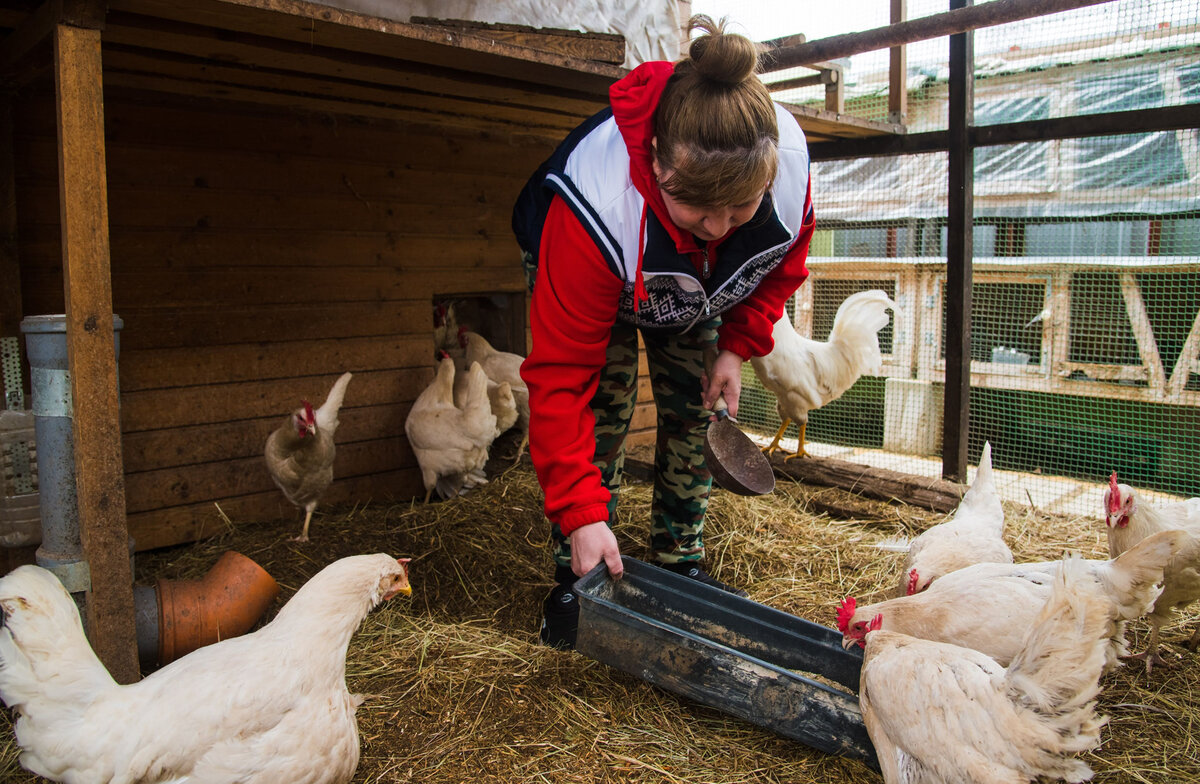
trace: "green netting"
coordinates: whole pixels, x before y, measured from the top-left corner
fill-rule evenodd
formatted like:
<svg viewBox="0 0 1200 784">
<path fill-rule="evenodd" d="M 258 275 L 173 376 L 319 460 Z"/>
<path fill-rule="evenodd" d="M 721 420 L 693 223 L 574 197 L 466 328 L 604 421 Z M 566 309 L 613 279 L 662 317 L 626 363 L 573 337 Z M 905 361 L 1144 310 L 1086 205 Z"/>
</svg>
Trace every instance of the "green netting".
<svg viewBox="0 0 1200 784">
<path fill-rule="evenodd" d="M 992 443 L 995 466 L 1019 473 L 1026 497 L 1050 506 L 1077 496 L 1098 509 L 1096 486 L 1115 469 L 1123 481 L 1174 495 L 1199 496 L 1200 410 L 1200 130 L 1189 129 L 984 147 L 975 151 L 970 459 L 976 461 L 985 439 Z M 888 467 L 928 476 L 939 473 L 945 356 L 946 155 L 920 155 L 813 163 L 812 176 L 818 224 L 810 258 L 811 277 L 790 308 L 800 333 L 824 340 L 839 303 L 856 290 L 879 287 L 894 297 L 902 311 L 879 336 L 885 362 L 879 375 L 865 376 L 840 399 L 812 412 L 807 431 L 808 451 L 867 462 L 871 452 Z M 981 125 L 1200 103 L 1200 1 L 1118 2 L 976 32 L 975 123 Z M 910 133 L 944 129 L 948 123 L 945 38 L 908 47 L 908 124 Z M 887 119 L 886 59 L 876 57 L 872 66 L 847 61 L 846 113 L 876 119 Z M 772 396 L 759 386 L 748 365 L 740 420 L 770 438 L 779 426 Z M 788 100 L 822 107 L 825 90 L 819 86 L 778 94 Z M 909 0 L 909 19 L 946 10 L 946 4 Z"/>
</svg>

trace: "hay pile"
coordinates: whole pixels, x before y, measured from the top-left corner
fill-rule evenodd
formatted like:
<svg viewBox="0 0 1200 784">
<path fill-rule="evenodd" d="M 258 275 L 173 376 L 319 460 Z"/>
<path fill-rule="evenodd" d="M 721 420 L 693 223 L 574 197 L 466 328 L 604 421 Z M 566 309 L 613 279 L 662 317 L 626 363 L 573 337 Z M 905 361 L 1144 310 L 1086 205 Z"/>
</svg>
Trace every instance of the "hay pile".
<svg viewBox="0 0 1200 784">
<path fill-rule="evenodd" d="M 198 577 L 228 548 L 244 553 L 266 568 L 283 586 L 282 602 L 323 565 L 344 555 L 381 551 L 412 558 L 413 598 L 393 600 L 368 617 L 351 645 L 347 663 L 350 689 L 373 695 L 358 711 L 363 753 L 355 782 L 693 782 L 880 782 L 880 777 L 858 762 L 826 755 L 715 710 L 694 704 L 574 653 L 552 651 L 535 644 L 542 600 L 550 584 L 549 529 L 540 512 L 540 492 L 527 463 L 502 473 L 482 489 L 452 502 L 428 505 L 372 503 L 317 515 L 307 544 L 292 543 L 298 522 L 261 525 L 234 520 L 225 534 L 197 545 L 137 556 L 137 582 Z M 838 600 L 851 593 L 861 601 L 879 600 L 897 584 L 902 556 L 877 550 L 871 544 L 894 535 L 912 535 L 945 518 L 941 514 L 857 500 L 862 512 L 850 521 L 813 513 L 826 500 L 853 501 L 847 493 L 781 482 L 774 494 L 759 499 L 714 492 L 707 535 L 709 569 L 724 580 L 745 587 L 757 601 L 832 627 Z M 1137 661 L 1106 677 L 1101 708 L 1111 717 L 1100 751 L 1086 756 L 1100 782 L 1176 782 L 1200 780 L 1200 671 L 1195 654 L 1183 654 L 1184 665 L 1147 674 Z M 1070 547 L 1090 557 L 1105 557 L 1104 532 L 1096 520 L 1053 517 L 1015 506 L 1008 508 L 1008 540 L 1018 560 L 1054 558 Z M 623 491 L 617 533 L 626 554 L 642 558 L 650 487 L 632 482 Z M 17 766 L 10 728 L 1 726 L 0 779 L 17 783 L 37 780 Z M 1131 650 L 1144 646 L 1147 626 L 1132 625 Z M 1179 626 L 1165 629 L 1164 640 L 1181 636 Z M 1164 656 L 1177 659 L 1178 647 L 1166 646 Z"/>
</svg>

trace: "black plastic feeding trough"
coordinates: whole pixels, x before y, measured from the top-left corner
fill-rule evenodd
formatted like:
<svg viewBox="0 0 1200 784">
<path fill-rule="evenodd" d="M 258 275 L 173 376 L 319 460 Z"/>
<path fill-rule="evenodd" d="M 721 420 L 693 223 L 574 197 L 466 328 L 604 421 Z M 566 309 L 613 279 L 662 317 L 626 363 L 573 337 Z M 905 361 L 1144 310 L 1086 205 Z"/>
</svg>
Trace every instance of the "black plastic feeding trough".
<svg viewBox="0 0 1200 784">
<path fill-rule="evenodd" d="M 576 650 L 589 657 L 695 701 L 729 713 L 820 750 L 859 759 L 877 769 L 876 755 L 862 720 L 857 694 L 862 658 L 860 650 L 843 651 L 839 632 L 626 556 L 622 580 L 612 581 L 602 563 L 574 584 L 581 605 Z"/>
</svg>

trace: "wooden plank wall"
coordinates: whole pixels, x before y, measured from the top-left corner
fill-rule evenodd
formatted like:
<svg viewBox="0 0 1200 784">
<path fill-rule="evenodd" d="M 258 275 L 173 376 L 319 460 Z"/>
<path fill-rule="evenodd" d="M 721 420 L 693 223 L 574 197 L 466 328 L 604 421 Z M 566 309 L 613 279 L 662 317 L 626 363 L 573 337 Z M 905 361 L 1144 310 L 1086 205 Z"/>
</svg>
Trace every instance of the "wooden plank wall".
<svg viewBox="0 0 1200 784">
<path fill-rule="evenodd" d="M 410 499 L 424 494 L 402 426 L 412 401 L 432 378 L 432 301 L 450 293 L 524 292 L 510 221 L 511 202 L 527 176 L 550 150 L 545 142 L 277 110 L 217 101 L 177 102 L 162 94 L 109 91 L 105 108 L 114 311 L 124 319 L 119 367 L 128 524 L 140 550 L 191 541 L 223 529 L 222 513 L 238 523 L 301 517 L 270 482 L 261 455 L 266 437 L 305 396 L 317 406 L 341 371 L 354 371 L 341 414 L 335 480 L 322 506 Z M 48 95 L 18 101 L 14 108 L 14 142 L 23 314 L 61 313 L 63 294 L 53 102 Z M 638 441 L 652 440 L 653 410 L 646 393 L 634 423 Z"/>
</svg>

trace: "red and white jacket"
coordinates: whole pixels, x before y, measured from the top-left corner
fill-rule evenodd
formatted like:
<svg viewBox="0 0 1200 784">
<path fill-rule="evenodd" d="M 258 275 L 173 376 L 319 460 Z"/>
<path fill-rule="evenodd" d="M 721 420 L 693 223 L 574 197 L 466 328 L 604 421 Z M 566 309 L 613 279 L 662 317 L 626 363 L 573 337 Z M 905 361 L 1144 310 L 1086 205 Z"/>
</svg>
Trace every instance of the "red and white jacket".
<svg viewBox="0 0 1200 784">
<path fill-rule="evenodd" d="M 807 277 L 805 263 L 814 223 L 808 176 L 808 153 L 803 133 L 791 113 L 775 105 L 780 135 L 778 175 L 754 218 L 718 240 L 705 243 L 671 223 L 652 169 L 653 115 L 674 65 L 666 61 L 643 64 L 610 88 L 610 106 L 574 130 L 530 180 L 514 208 L 513 225 L 521 246 L 537 258 L 538 270 L 531 305 L 532 349 L 520 370 L 530 394 L 530 453 L 545 495 L 545 513 L 567 535 L 580 526 L 607 519 L 608 494 L 592 461 L 595 449 L 594 420 L 589 404 L 596 390 L 612 326 L 618 319 L 646 330 L 682 331 L 719 313 L 723 317 L 717 345 L 746 359 L 767 354 L 772 349 L 772 329 L 788 299 Z"/>
</svg>

